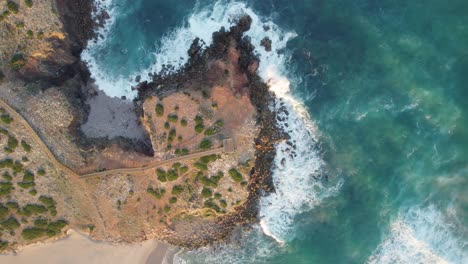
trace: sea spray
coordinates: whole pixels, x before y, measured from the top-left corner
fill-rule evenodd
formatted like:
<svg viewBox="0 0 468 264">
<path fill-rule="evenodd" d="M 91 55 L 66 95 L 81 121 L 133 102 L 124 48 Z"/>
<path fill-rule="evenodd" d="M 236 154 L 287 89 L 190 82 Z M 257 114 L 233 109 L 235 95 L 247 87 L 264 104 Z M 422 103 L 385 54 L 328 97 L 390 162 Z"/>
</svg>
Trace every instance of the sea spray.
<svg viewBox="0 0 468 264">
<path fill-rule="evenodd" d="M 446 216 L 432 205 L 426 208 L 414 207 L 410 208 L 405 212 L 400 213 L 395 221 L 391 224 L 387 235 L 369 259 L 367 264 L 406 263 L 453 263 L 455 264 L 468 263 L 468 255 L 467 251 L 468 243 L 454 236 L 455 227 L 450 225 L 451 221 L 448 221 Z"/>
</svg>

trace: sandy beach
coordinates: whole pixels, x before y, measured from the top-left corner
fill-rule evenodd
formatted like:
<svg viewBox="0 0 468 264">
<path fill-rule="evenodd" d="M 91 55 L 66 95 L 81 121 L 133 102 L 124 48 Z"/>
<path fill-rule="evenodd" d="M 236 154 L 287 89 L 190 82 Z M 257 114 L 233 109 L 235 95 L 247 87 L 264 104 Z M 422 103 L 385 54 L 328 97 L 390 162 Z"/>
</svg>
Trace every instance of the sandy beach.
<svg viewBox="0 0 468 264">
<path fill-rule="evenodd" d="M 62 263 L 72 264 L 85 263 L 91 264 L 94 263 L 98 264 L 109 263 L 117 264 L 118 263 L 149 263 L 153 264 L 166 263 L 172 263 L 172 256 L 173 252 L 168 245 L 157 241 L 153 240 L 127 245 L 110 244 L 105 242 L 97 242 L 93 241 L 88 237 L 73 230 L 69 230 L 66 238 L 50 243 L 39 243 L 25 247 L 15 254 L 12 253 L 0 255 L 0 263 L 20 264 L 37 263 L 57 264 Z"/>
</svg>

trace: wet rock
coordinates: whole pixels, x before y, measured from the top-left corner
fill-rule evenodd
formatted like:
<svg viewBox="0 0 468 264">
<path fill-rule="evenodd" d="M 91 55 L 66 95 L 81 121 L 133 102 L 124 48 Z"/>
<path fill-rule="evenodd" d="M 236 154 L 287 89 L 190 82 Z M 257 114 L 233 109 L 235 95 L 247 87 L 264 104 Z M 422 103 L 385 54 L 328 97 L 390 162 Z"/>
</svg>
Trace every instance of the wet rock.
<svg viewBox="0 0 468 264">
<path fill-rule="evenodd" d="M 266 37 L 262 39 L 260 45 L 264 47 L 267 52 L 270 52 L 271 50 L 272 41 L 267 37 Z"/>
</svg>

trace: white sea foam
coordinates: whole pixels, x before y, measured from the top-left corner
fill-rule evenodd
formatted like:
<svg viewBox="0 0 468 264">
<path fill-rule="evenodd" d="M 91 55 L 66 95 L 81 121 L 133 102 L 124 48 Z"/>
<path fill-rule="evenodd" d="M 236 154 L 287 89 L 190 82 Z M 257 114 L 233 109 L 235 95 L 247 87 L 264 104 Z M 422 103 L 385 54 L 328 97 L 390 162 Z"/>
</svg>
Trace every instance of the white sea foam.
<svg viewBox="0 0 468 264">
<path fill-rule="evenodd" d="M 393 263 L 397 264 L 402 263 L 452 263 L 456 264 L 460 263 L 468 263 L 467 242 L 456 237 L 453 233 L 455 229 L 450 223 L 446 216 L 439 211 L 434 206 L 430 206 L 424 209 L 417 207 L 413 208 L 402 214 L 392 223 L 388 234 L 369 259 L 368 264 L 380 263 L 379 264 Z"/>
<path fill-rule="evenodd" d="M 294 98 L 291 93 L 287 67 L 290 58 L 284 50 L 288 41 L 295 37 L 297 33 L 284 31 L 271 21 L 263 18 L 258 15 L 244 3 L 236 2 L 219 1 L 210 7 L 201 7 L 189 16 L 183 26 L 177 28 L 165 36 L 154 54 L 155 60 L 153 66 L 143 72 L 138 73 L 144 79 L 152 72 L 158 72 L 162 69 L 164 64 L 171 64 L 177 69 L 183 65 L 188 59 L 187 52 L 194 38 L 198 37 L 208 46 L 212 41 L 212 33 L 224 26 L 227 30 L 232 24 L 233 20 L 241 15 L 249 15 L 252 19 L 251 29 L 244 34 L 249 36 L 261 61 L 258 71 L 261 78 L 268 83 L 270 88 L 280 100 L 270 107 L 286 109 L 279 114 L 282 120 L 279 125 L 290 135 L 289 145 L 286 141 L 276 145 L 277 152 L 273 174 L 273 180 L 276 192 L 262 198 L 260 211 L 261 227 L 264 233 L 282 243 L 286 242 L 294 237 L 294 219 L 297 214 L 311 209 L 319 203 L 324 198 L 335 194 L 340 187 L 341 182 L 331 188 L 323 185 L 319 179 L 323 165 L 317 146 L 316 129 L 302 103 Z M 92 51 L 84 54 L 89 64 L 97 85 L 109 95 L 114 96 L 124 95 L 131 98 L 134 94 L 126 88 L 132 85 L 126 77 L 118 80 L 111 80 L 97 67 L 93 67 Z M 260 46 L 261 40 L 267 36 L 272 42 L 272 51 L 268 52 Z M 93 45 L 105 45 L 105 39 Z"/>
</svg>

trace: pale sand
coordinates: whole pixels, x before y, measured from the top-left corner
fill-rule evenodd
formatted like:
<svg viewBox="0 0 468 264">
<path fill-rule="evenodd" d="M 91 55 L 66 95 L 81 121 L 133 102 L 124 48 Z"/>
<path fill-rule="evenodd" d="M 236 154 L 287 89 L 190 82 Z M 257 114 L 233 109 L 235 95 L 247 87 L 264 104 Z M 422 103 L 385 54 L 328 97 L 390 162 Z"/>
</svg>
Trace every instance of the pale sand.
<svg viewBox="0 0 468 264">
<path fill-rule="evenodd" d="M 60 264 L 64 263 L 69 264 L 79 264 L 83 263 L 90 264 L 94 263 L 99 264 L 108 264 L 147 263 L 156 264 L 163 263 L 164 258 L 166 258 L 165 263 L 172 263 L 172 261 L 167 261 L 173 253 L 170 249 L 168 245 L 153 240 L 127 245 L 120 245 L 93 241 L 88 237 L 70 229 L 66 238 L 50 243 L 40 243 L 27 246 L 20 250 L 16 255 L 12 253 L 8 254 L 0 255 L 0 263 L 19 264 L 27 264 L 31 263 L 42 264 Z"/>
</svg>

